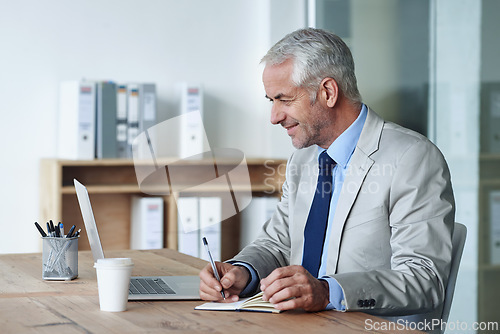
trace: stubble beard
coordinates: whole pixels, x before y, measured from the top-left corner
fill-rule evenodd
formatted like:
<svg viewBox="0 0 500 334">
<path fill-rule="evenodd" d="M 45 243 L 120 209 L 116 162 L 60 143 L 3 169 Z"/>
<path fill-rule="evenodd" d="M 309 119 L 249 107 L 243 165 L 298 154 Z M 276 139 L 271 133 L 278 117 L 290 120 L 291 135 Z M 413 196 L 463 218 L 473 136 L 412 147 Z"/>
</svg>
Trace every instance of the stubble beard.
<svg viewBox="0 0 500 334">
<path fill-rule="evenodd" d="M 321 113 L 315 115 L 308 123 L 298 123 L 299 130 L 297 134 L 292 138 L 292 144 L 296 149 L 300 149 L 315 145 L 321 146 L 327 142 L 327 138 L 323 138 L 328 135 L 324 130 L 328 126 L 324 118 Z"/>
<path fill-rule="evenodd" d="M 305 124 L 299 123 L 298 126 L 300 130 L 298 134 L 291 138 L 292 140 L 292 144 L 296 149 L 300 149 L 308 147 L 316 144 L 317 145 L 321 145 L 321 131 L 323 127 L 320 123 L 319 125 L 316 121 L 314 124 Z"/>
</svg>

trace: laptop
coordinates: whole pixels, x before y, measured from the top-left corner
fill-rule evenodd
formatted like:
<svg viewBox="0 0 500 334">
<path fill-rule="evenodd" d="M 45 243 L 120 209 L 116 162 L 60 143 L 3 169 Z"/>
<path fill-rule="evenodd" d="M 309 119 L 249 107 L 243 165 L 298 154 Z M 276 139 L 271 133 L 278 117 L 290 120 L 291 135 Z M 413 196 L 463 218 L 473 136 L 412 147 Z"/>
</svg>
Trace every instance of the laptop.
<svg viewBox="0 0 500 334">
<path fill-rule="evenodd" d="M 131 277 L 128 300 L 200 300 L 199 293 L 199 285 L 200 281 L 198 276 L 146 276 L 142 277 Z M 90 246 L 95 263 L 99 259 L 103 259 L 104 255 L 88 193 L 87 188 L 74 178 L 74 183 Z"/>
</svg>

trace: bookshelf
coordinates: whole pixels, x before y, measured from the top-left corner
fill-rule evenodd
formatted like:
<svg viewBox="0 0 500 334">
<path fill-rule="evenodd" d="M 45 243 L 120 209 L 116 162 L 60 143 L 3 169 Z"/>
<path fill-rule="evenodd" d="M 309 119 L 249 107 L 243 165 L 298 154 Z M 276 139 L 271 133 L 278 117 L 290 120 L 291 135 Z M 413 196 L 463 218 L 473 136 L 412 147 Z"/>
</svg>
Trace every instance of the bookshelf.
<svg viewBox="0 0 500 334">
<path fill-rule="evenodd" d="M 480 172 L 479 189 L 479 224 L 478 253 L 479 257 L 478 274 L 478 310 L 480 322 L 489 322 L 498 320 L 499 312 L 497 305 L 500 297 L 500 291 L 497 284 L 500 280 L 500 263 L 493 263 L 491 251 L 492 233 L 491 222 L 499 217 L 491 217 L 490 197 L 490 193 L 500 191 L 500 153 L 481 153 L 479 163 Z"/>
<path fill-rule="evenodd" d="M 39 222 L 45 222 L 51 219 L 55 222 L 63 222 L 65 226 L 75 225 L 83 230 L 79 245 L 80 250 L 90 250 L 73 182 L 74 177 L 85 185 L 88 190 L 104 251 L 111 250 L 129 249 L 130 239 L 131 200 L 133 196 L 148 196 L 140 190 L 136 177 L 133 160 L 117 159 L 78 160 L 43 159 L 40 162 L 40 211 Z M 280 196 L 281 186 L 284 181 L 285 160 L 251 158 L 246 160 L 251 184 L 250 188 L 238 182 L 238 178 L 231 180 L 234 191 L 250 191 L 253 196 Z M 164 189 L 168 195 L 163 195 L 164 203 L 164 244 L 166 248 L 177 249 L 177 215 L 176 198 L 180 196 L 216 196 L 223 189 L 215 186 L 198 187 L 195 193 L 187 189 Z M 239 251 L 240 214 L 222 221 L 221 255 L 223 260 L 231 257 Z M 187 161 L 180 164 L 176 159 L 164 159 L 158 161 L 158 165 L 164 166 L 174 162 L 187 181 L 194 175 L 199 175 L 214 165 L 212 160 Z M 216 161 L 220 170 L 234 165 L 234 161 Z M 162 190 L 160 185 L 157 190 Z"/>
</svg>

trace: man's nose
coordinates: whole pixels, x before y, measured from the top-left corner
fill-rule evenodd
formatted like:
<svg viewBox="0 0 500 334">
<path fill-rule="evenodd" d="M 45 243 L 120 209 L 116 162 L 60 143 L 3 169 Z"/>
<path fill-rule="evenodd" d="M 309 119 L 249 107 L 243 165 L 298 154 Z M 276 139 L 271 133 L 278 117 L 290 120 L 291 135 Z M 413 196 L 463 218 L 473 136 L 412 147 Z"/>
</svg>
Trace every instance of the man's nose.
<svg viewBox="0 0 500 334">
<path fill-rule="evenodd" d="M 271 109 L 271 116 L 270 120 L 272 124 L 276 125 L 281 123 L 286 117 L 286 114 L 275 104 L 274 103 Z"/>
</svg>

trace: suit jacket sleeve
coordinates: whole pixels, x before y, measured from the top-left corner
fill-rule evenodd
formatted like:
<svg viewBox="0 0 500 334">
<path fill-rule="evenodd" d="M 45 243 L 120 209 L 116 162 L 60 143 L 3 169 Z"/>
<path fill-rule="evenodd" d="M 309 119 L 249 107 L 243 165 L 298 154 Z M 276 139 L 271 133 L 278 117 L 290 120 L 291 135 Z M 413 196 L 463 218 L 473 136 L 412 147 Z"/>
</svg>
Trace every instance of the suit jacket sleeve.
<svg viewBox="0 0 500 334">
<path fill-rule="evenodd" d="M 365 271 L 337 273 L 331 275 L 342 287 L 345 297 L 346 310 L 354 311 L 360 310 L 379 315 L 400 315 L 429 312 L 434 310 L 442 305 L 450 267 L 451 255 L 451 237 L 454 224 L 454 201 L 449 171 L 445 161 L 438 149 L 425 138 L 414 143 L 398 158 L 388 193 L 388 220 L 390 231 L 390 243 L 391 253 L 390 268 Z"/>
</svg>

